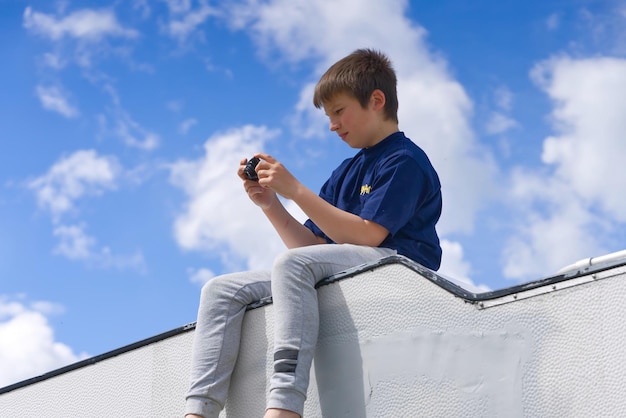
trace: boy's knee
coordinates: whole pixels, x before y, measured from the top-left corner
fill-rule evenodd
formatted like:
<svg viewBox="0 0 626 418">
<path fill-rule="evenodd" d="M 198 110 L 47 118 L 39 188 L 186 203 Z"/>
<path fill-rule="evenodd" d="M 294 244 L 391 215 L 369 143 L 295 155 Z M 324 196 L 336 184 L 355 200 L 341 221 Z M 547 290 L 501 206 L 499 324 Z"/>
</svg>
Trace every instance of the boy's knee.
<svg viewBox="0 0 626 418">
<path fill-rule="evenodd" d="M 233 294 L 235 290 L 232 283 L 228 278 L 228 276 L 218 276 L 211 279 L 203 285 L 201 292 L 201 296 L 202 300 L 215 300 L 221 298 L 232 298 Z"/>
<path fill-rule="evenodd" d="M 308 247 L 299 247 L 295 248 L 289 249 L 281 253 L 275 258 L 273 263 L 274 269 L 279 268 L 285 266 L 291 266 L 304 265 L 308 262 L 310 257 L 307 256 L 310 250 Z"/>
<path fill-rule="evenodd" d="M 274 259 L 272 279 L 274 281 L 285 276 L 284 272 L 297 273 L 306 265 L 306 258 L 302 256 L 302 252 L 300 248 L 296 248 L 294 249 L 290 249 L 280 254 Z"/>
<path fill-rule="evenodd" d="M 279 268 L 287 263 L 291 262 L 292 256 L 292 249 L 281 252 L 275 258 L 273 262 L 273 267 L 274 271 L 277 267 Z"/>
</svg>

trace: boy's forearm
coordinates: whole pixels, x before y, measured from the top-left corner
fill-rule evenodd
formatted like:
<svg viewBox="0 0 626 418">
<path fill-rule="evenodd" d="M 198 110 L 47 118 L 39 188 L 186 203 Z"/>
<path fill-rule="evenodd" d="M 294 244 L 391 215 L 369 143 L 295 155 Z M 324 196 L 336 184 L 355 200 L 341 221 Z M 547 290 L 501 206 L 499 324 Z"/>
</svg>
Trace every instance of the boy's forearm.
<svg viewBox="0 0 626 418">
<path fill-rule="evenodd" d="M 339 209 L 327 202 L 309 189 L 302 185 L 293 197 L 294 201 L 321 230 L 336 243 L 346 243 L 360 245 L 376 246 L 380 245 L 387 236 L 389 232 L 383 227 L 373 222 L 365 220 L 358 216 Z"/>
<path fill-rule="evenodd" d="M 284 243 L 289 248 L 294 248 L 322 243 L 322 239 L 314 235 L 312 231 L 296 220 L 286 209 L 278 199 L 269 208 L 262 210 L 279 235 Z"/>
</svg>

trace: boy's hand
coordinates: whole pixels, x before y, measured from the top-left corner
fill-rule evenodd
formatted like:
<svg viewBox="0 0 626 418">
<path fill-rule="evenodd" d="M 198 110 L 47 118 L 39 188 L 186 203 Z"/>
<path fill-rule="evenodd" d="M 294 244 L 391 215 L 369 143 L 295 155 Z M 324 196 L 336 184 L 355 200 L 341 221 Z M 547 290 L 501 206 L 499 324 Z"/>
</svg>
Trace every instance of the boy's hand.
<svg viewBox="0 0 626 418">
<path fill-rule="evenodd" d="M 268 188 L 261 185 L 256 181 L 248 179 L 243 172 L 247 162 L 245 158 L 240 161 L 240 166 L 238 170 L 238 175 L 243 181 L 244 188 L 249 197 L 256 205 L 265 210 L 272 206 L 272 205 L 277 198 L 275 193 Z"/>
<path fill-rule="evenodd" d="M 257 166 L 256 171 L 259 178 L 258 183 L 265 188 L 268 188 L 284 197 L 292 200 L 300 184 L 296 178 L 279 162 L 271 156 L 263 153 L 259 153 L 254 156 L 262 159 Z"/>
</svg>

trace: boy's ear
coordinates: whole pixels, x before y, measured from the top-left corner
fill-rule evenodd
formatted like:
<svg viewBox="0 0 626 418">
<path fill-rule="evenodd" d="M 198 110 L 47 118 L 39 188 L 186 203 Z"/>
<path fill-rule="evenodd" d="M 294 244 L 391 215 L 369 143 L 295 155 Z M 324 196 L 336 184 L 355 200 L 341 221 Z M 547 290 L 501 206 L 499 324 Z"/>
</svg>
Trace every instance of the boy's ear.
<svg viewBox="0 0 626 418">
<path fill-rule="evenodd" d="M 385 105 L 386 101 L 386 98 L 384 94 L 381 90 L 377 89 L 375 89 L 372 93 L 370 97 L 370 106 L 371 104 L 373 110 L 377 111 L 383 109 Z"/>
</svg>

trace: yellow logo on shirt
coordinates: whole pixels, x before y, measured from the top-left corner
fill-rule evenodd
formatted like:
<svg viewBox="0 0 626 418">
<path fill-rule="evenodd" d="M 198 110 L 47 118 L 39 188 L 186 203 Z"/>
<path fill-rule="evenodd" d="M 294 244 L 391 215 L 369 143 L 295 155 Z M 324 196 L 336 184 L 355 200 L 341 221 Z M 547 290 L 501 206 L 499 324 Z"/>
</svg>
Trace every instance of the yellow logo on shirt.
<svg viewBox="0 0 626 418">
<path fill-rule="evenodd" d="M 361 196 L 365 194 L 369 194 L 371 191 L 371 186 L 370 186 L 366 184 L 364 185 L 362 185 L 360 193 Z"/>
</svg>

